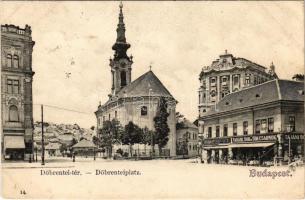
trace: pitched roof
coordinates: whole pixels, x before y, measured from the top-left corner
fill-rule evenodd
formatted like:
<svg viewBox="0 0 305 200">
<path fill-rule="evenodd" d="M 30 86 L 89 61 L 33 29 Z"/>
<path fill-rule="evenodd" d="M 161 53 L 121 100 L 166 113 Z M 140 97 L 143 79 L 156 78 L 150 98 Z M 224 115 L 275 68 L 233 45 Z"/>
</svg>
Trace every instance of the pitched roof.
<svg viewBox="0 0 305 200">
<path fill-rule="evenodd" d="M 92 142 L 88 140 L 84 139 L 80 141 L 71 148 L 88 148 L 97 147 L 92 143 L 94 142 Z"/>
<path fill-rule="evenodd" d="M 217 113 L 229 111 L 241 108 L 253 106 L 272 102 L 280 100 L 291 101 L 304 101 L 304 89 L 304 83 L 295 81 L 285 80 L 281 80 L 275 79 L 262 84 L 247 88 L 230 94 L 226 96 L 221 100 L 220 100 L 216 106 L 216 110 L 214 109 L 207 112 L 205 116 Z"/>
<path fill-rule="evenodd" d="M 139 77 L 128 85 L 120 90 L 118 94 L 118 97 L 127 97 L 146 96 L 158 96 L 169 97 L 174 98 L 162 83 L 152 71 L 149 71 Z M 148 91 L 151 89 L 151 92 Z"/>
<path fill-rule="evenodd" d="M 60 149 L 61 144 L 59 143 L 49 143 L 46 147 L 45 145 L 45 149 L 48 150 L 53 150 Z"/>
<path fill-rule="evenodd" d="M 178 127 L 181 127 L 178 129 L 192 128 L 197 129 L 198 127 L 194 124 L 188 120 L 186 119 L 184 119 L 180 124 L 182 125 Z"/>
</svg>

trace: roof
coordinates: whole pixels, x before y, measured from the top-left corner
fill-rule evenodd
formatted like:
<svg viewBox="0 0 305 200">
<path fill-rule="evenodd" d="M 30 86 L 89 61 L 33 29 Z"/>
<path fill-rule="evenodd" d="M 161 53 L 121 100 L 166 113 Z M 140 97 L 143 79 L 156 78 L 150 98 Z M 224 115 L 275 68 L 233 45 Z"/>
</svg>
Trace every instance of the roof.
<svg viewBox="0 0 305 200">
<path fill-rule="evenodd" d="M 60 149 L 61 144 L 59 143 L 49 143 L 46 147 L 45 145 L 45 149 L 48 150 L 55 150 Z"/>
<path fill-rule="evenodd" d="M 194 124 L 188 120 L 186 119 L 184 119 L 181 123 L 180 121 L 180 125 L 178 129 L 192 128 L 197 129 L 198 127 Z"/>
<path fill-rule="evenodd" d="M 152 71 L 150 70 L 144 74 L 139 77 L 128 85 L 120 90 L 118 94 L 118 97 L 127 97 L 146 96 L 158 96 L 169 97 L 174 98 L 162 83 Z M 151 91 L 151 92 L 148 91 L 152 90 Z"/>
<path fill-rule="evenodd" d="M 205 116 L 211 115 L 217 113 L 224 112 L 246 107 L 254 106 L 258 105 L 272 102 L 280 100 L 289 101 L 297 101 L 304 102 L 304 83 L 295 81 L 274 79 L 274 80 L 269 81 L 262 84 L 250 87 L 230 94 L 226 96 L 221 100 L 220 100 L 216 106 L 216 112 L 214 109 L 207 112 Z"/>
<path fill-rule="evenodd" d="M 80 141 L 71 148 L 88 148 L 97 147 L 92 143 L 94 142 L 92 142 L 88 140 L 84 139 Z"/>
</svg>

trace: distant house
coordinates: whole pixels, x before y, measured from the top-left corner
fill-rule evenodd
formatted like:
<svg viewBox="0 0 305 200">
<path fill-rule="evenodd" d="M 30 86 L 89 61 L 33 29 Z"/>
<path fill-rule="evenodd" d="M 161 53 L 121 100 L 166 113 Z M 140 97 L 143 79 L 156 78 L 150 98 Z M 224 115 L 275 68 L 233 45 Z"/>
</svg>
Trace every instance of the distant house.
<svg viewBox="0 0 305 200">
<path fill-rule="evenodd" d="M 191 157 L 198 155 L 198 127 L 185 118 L 184 120 L 178 123 L 176 127 L 178 129 L 176 130 L 177 136 L 177 155 L 182 155 L 186 156 Z"/>
<path fill-rule="evenodd" d="M 61 144 L 59 143 L 49 143 L 46 147 L 45 145 L 45 149 L 49 156 L 59 156 L 60 154 L 60 150 Z"/>
<path fill-rule="evenodd" d="M 97 149 L 97 146 L 91 141 L 84 139 L 83 139 L 73 146 L 72 147 L 73 152 L 77 155 L 84 156 L 93 156 Z"/>
</svg>

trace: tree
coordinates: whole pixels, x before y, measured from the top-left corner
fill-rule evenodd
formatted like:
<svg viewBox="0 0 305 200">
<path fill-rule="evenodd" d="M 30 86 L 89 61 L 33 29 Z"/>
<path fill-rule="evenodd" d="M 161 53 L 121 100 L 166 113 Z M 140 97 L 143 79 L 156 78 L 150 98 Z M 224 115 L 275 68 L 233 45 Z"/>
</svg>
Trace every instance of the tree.
<svg viewBox="0 0 305 200">
<path fill-rule="evenodd" d="M 108 149 L 108 157 L 110 157 L 112 156 L 112 152 L 113 144 L 120 142 L 122 133 L 122 128 L 119 121 L 115 119 L 114 119 L 111 121 L 108 120 L 103 123 L 103 125 L 102 129 L 99 130 L 98 133 L 100 136 L 100 142 L 101 146 L 107 149 Z"/>
<path fill-rule="evenodd" d="M 132 157 L 132 146 L 137 143 L 141 143 L 142 139 L 142 134 L 143 136 L 142 129 L 138 127 L 140 126 L 135 125 L 131 120 L 125 127 L 125 132 L 121 139 L 122 139 L 122 144 L 127 145 L 129 145 L 130 149 L 130 153 Z"/>
<path fill-rule="evenodd" d="M 146 145 L 150 145 L 155 144 L 155 141 L 153 140 L 154 138 L 153 136 L 155 135 L 154 131 L 150 130 L 146 127 L 142 129 L 142 136 L 141 143 L 144 144 L 145 152 L 146 154 Z"/>
<path fill-rule="evenodd" d="M 159 107 L 156 115 L 154 118 L 155 136 L 155 141 L 157 145 L 158 143 L 159 154 L 161 154 L 161 152 L 162 148 L 166 145 L 169 139 L 169 132 L 170 130 L 167 123 L 167 119 L 169 115 L 169 114 L 167 111 L 167 102 L 165 98 L 163 97 L 161 97 Z"/>
<path fill-rule="evenodd" d="M 185 118 L 184 119 L 184 115 L 180 114 L 182 113 L 176 112 L 176 129 L 180 129 L 183 128 L 183 122 Z"/>
<path fill-rule="evenodd" d="M 180 155 L 182 154 L 183 156 L 188 154 L 188 134 L 190 133 L 186 132 L 187 133 L 183 134 L 182 138 L 179 138 L 178 142 L 177 140 L 177 154 Z"/>
<path fill-rule="evenodd" d="M 92 138 L 92 142 L 98 147 L 100 146 L 100 140 L 97 136 L 93 136 Z"/>
<path fill-rule="evenodd" d="M 304 81 L 304 74 L 295 74 L 292 78 L 293 80 L 298 81 Z"/>
</svg>

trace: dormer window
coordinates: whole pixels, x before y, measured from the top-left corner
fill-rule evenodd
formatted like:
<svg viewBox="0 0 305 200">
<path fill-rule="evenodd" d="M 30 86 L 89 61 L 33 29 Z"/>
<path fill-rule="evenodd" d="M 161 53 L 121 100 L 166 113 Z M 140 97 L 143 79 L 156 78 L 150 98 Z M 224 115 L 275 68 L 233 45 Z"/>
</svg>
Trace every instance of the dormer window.
<svg viewBox="0 0 305 200">
<path fill-rule="evenodd" d="M 142 106 L 141 109 L 141 116 L 146 116 L 147 114 L 147 106 Z"/>
</svg>

